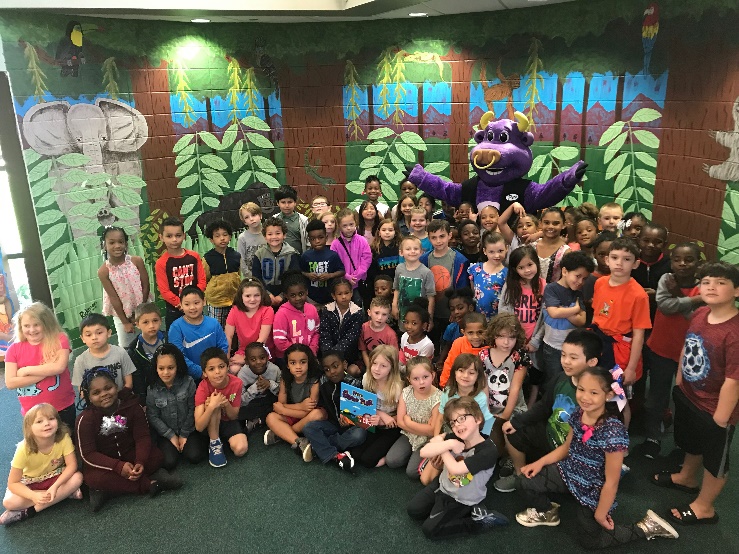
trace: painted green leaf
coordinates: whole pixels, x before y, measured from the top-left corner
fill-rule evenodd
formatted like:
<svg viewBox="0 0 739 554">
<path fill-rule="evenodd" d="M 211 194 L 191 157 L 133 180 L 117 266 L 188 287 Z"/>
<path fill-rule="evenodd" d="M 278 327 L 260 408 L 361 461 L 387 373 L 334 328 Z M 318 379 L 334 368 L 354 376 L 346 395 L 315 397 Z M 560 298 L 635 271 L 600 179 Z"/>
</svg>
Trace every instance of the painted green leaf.
<svg viewBox="0 0 739 554">
<path fill-rule="evenodd" d="M 203 179 L 203 185 L 214 194 L 218 196 L 222 195 L 224 193 L 223 192 L 217 183 L 209 179 L 205 179 L 204 181 Z"/>
<path fill-rule="evenodd" d="M 101 202 L 92 203 L 87 201 L 74 205 L 67 213 L 68 216 L 82 216 L 90 218 L 96 218 L 100 209 L 105 205 Z"/>
<path fill-rule="evenodd" d="M 729 202 L 725 200 L 722 210 L 722 218 L 723 222 L 730 226 L 732 229 L 736 229 L 736 219 L 734 210 L 731 207 Z"/>
<path fill-rule="evenodd" d="M 370 144 L 365 147 L 365 151 L 368 153 L 374 153 L 383 151 L 388 148 L 388 143 L 381 141 L 377 141 Z"/>
<path fill-rule="evenodd" d="M 642 108 L 636 111 L 631 118 L 631 123 L 645 123 L 654 121 L 661 118 L 662 114 L 658 111 L 651 108 Z"/>
<path fill-rule="evenodd" d="M 618 121 L 613 124 L 604 132 L 599 141 L 599 145 L 602 146 L 610 142 L 620 134 L 626 122 Z"/>
<path fill-rule="evenodd" d="M 123 187 L 113 187 L 112 190 L 112 194 L 121 201 L 124 205 L 135 206 L 141 205 L 143 201 L 140 194 L 135 190 Z"/>
<path fill-rule="evenodd" d="M 552 164 L 550 163 L 544 166 L 539 176 L 539 183 L 543 184 L 543 183 L 547 182 L 550 178 L 552 173 Z"/>
<path fill-rule="evenodd" d="M 63 222 L 52 226 L 43 233 L 40 238 L 41 246 L 45 250 L 51 247 L 62 237 L 66 237 L 67 223 Z"/>
<path fill-rule="evenodd" d="M 34 184 L 31 188 L 31 192 L 33 197 L 38 197 L 45 193 L 50 191 L 55 183 L 56 179 L 52 177 L 48 177 L 41 180 Z"/>
<path fill-rule="evenodd" d="M 269 125 L 259 118 L 255 116 L 250 115 L 242 119 L 241 122 L 245 125 L 253 129 L 260 131 L 270 131 Z"/>
<path fill-rule="evenodd" d="M 362 194 L 364 190 L 364 181 L 353 181 L 346 184 L 346 189 L 349 191 L 356 194 Z"/>
<path fill-rule="evenodd" d="M 240 170 L 243 166 L 248 160 L 248 154 L 244 154 L 244 147 L 245 145 L 244 140 L 239 140 L 235 145 L 232 151 L 231 155 L 231 159 L 234 172 Z"/>
<path fill-rule="evenodd" d="M 50 269 L 54 268 L 64 263 L 65 263 L 67 257 L 72 246 L 71 243 L 63 243 L 51 251 L 48 256 L 45 257 L 46 261 L 47 268 Z"/>
<path fill-rule="evenodd" d="M 224 189 L 227 191 L 230 189 L 230 186 L 223 174 L 214 172 L 207 175 L 206 180 L 211 181 L 216 184 L 219 188 Z"/>
<path fill-rule="evenodd" d="M 56 222 L 65 217 L 61 211 L 54 209 L 50 209 L 52 210 L 47 210 L 37 215 L 36 220 L 38 226 L 44 225 L 48 225 Z"/>
<path fill-rule="evenodd" d="M 270 188 L 275 189 L 280 187 L 281 185 L 274 176 L 263 172 L 256 172 L 256 176 L 257 180 L 266 184 Z"/>
<path fill-rule="evenodd" d="M 236 191 L 243 189 L 247 185 L 253 174 L 253 171 L 247 170 L 240 175 L 236 182 L 234 187 Z"/>
<path fill-rule="evenodd" d="M 382 169 L 382 173 L 386 179 L 390 182 L 397 182 L 396 179 L 396 174 L 388 167 L 383 165 Z"/>
<path fill-rule="evenodd" d="M 219 171 L 227 170 L 227 163 L 221 158 L 213 154 L 207 154 L 200 157 L 200 162 L 209 167 Z"/>
<path fill-rule="evenodd" d="M 429 173 L 437 174 L 446 170 L 449 166 L 449 162 L 445 161 L 439 161 L 437 162 L 433 162 L 425 165 L 424 168 Z"/>
<path fill-rule="evenodd" d="M 194 143 L 188 146 L 178 153 L 175 159 L 175 164 L 178 166 L 187 161 L 190 157 L 194 155 L 196 147 Z"/>
<path fill-rule="evenodd" d="M 122 220 L 127 220 L 134 219 L 138 217 L 138 211 L 135 211 L 130 208 L 126 206 L 118 206 L 110 208 L 110 212 L 117 217 Z"/>
<path fill-rule="evenodd" d="M 351 210 L 355 210 L 360 206 L 363 201 L 363 199 L 359 198 L 361 199 L 356 199 L 351 202 L 347 205 L 347 208 Z"/>
<path fill-rule="evenodd" d="M 214 150 L 219 151 L 224 148 L 220 141 L 211 133 L 207 131 L 202 131 L 198 133 L 198 137 L 209 147 Z"/>
<path fill-rule="evenodd" d="M 28 167 L 40 159 L 41 155 L 34 150 L 30 148 L 23 151 L 24 160 L 26 167 Z"/>
<path fill-rule="evenodd" d="M 629 183 L 630 173 L 630 166 L 627 166 L 627 169 L 621 172 L 616 178 L 614 185 L 614 195 L 619 196 Z"/>
<path fill-rule="evenodd" d="M 382 183 L 381 186 L 382 194 L 387 204 L 388 203 L 394 203 L 398 201 L 398 196 L 396 191 L 394 187 L 386 183 Z"/>
<path fill-rule="evenodd" d="M 729 195 L 732 207 L 733 207 L 735 213 L 739 215 L 739 192 L 735 192 L 731 191 L 733 192 Z"/>
<path fill-rule="evenodd" d="M 650 203 L 654 202 L 653 201 L 653 193 L 649 189 L 642 187 L 638 187 L 638 192 L 644 200 Z"/>
<path fill-rule="evenodd" d="M 230 147 L 234 142 L 237 137 L 238 131 L 238 124 L 233 124 L 227 128 L 223 135 L 222 144 L 224 148 Z"/>
<path fill-rule="evenodd" d="M 648 153 L 644 152 L 635 152 L 635 156 L 643 163 L 651 167 L 657 167 L 657 162 L 656 158 L 652 155 Z"/>
<path fill-rule="evenodd" d="M 376 166 L 375 166 L 365 169 L 360 172 L 359 179 L 363 181 L 367 178 L 372 175 L 376 175 L 380 172 L 380 168 Z"/>
<path fill-rule="evenodd" d="M 105 173 L 95 173 L 93 174 L 87 174 L 87 178 L 85 182 L 85 186 L 91 188 L 99 187 L 105 185 L 107 186 L 108 182 L 112 180 L 112 175 Z"/>
<path fill-rule="evenodd" d="M 388 157 L 396 170 L 401 171 L 405 170 L 406 165 L 408 165 L 406 161 L 405 163 L 398 155 L 391 151 L 388 152 Z"/>
<path fill-rule="evenodd" d="M 190 161 L 186 162 L 182 165 L 177 167 L 175 173 L 175 177 L 179 178 L 189 173 L 193 167 L 196 161 L 195 159 L 191 159 Z"/>
<path fill-rule="evenodd" d="M 608 163 L 618 152 L 625 142 L 629 133 L 625 132 L 615 138 L 608 146 L 605 151 L 604 156 L 604 163 Z"/>
<path fill-rule="evenodd" d="M 108 193 L 108 187 L 95 187 L 93 188 L 83 188 L 75 190 L 72 190 L 65 194 L 66 198 L 74 202 L 85 202 L 91 200 L 98 200 L 107 197 Z"/>
<path fill-rule="evenodd" d="M 375 168 L 382 162 L 383 158 L 380 156 L 369 156 L 360 161 L 359 166 L 364 169 Z"/>
<path fill-rule="evenodd" d="M 177 188 L 184 189 L 188 188 L 192 186 L 198 182 L 198 174 L 192 174 L 185 177 L 178 183 Z"/>
<path fill-rule="evenodd" d="M 189 197 L 183 202 L 180 210 L 182 214 L 189 214 L 195 207 L 197 203 L 200 198 L 196 195 L 194 195 Z M 188 230 L 188 228 L 186 225 L 185 229 Z"/>
<path fill-rule="evenodd" d="M 732 236 L 727 238 L 722 245 L 719 241 L 719 246 L 721 246 L 727 250 L 734 250 L 739 249 L 739 234 L 733 234 Z"/>
<path fill-rule="evenodd" d="M 215 208 L 219 206 L 219 200 L 209 197 L 204 197 L 203 199 L 203 203 L 211 207 Z"/>
<path fill-rule="evenodd" d="M 192 140 L 195 135 L 193 134 L 188 134 L 181 137 L 173 147 L 173 153 L 178 153 L 188 145 Z"/>
<path fill-rule="evenodd" d="M 642 206 L 641 209 L 642 214 L 645 215 L 646 219 L 651 221 L 653 217 L 652 212 L 651 210 Z"/>
<path fill-rule="evenodd" d="M 116 179 L 119 184 L 126 187 L 139 189 L 146 186 L 146 182 L 139 176 L 126 174 L 117 175 Z"/>
<path fill-rule="evenodd" d="M 246 135 L 247 139 L 258 148 L 263 148 L 267 149 L 274 148 L 273 144 L 270 140 L 263 136 L 257 133 L 252 132 L 248 132 Z"/>
<path fill-rule="evenodd" d="M 647 147 L 655 149 L 659 147 L 660 140 L 655 134 L 650 131 L 644 130 L 635 130 L 634 133 L 635 138 L 642 144 Z"/>
<path fill-rule="evenodd" d="M 529 171 L 529 176 L 534 176 L 543 166 L 547 159 L 548 154 L 542 154 L 537 156 L 533 160 L 532 165 Z"/>
<path fill-rule="evenodd" d="M 570 160 L 574 159 L 578 157 L 580 153 L 580 149 L 576 147 L 568 146 L 559 146 L 552 149 L 551 156 L 556 158 L 560 160 Z"/>
<path fill-rule="evenodd" d="M 90 158 L 84 154 L 78 153 L 70 153 L 59 156 L 57 159 L 58 162 L 69 167 L 77 167 L 82 166 L 90 162 Z"/>
<path fill-rule="evenodd" d="M 48 173 L 51 168 L 52 164 L 52 160 L 48 159 L 39 163 L 32 168 L 28 173 L 28 178 L 30 183 L 33 183 L 43 178 L 48 176 Z"/>
<path fill-rule="evenodd" d="M 739 264 L 739 252 L 735 251 L 726 251 L 720 256 L 720 260 L 736 265 Z"/>
<path fill-rule="evenodd" d="M 605 177 L 606 181 L 612 179 L 615 175 L 619 173 L 623 167 L 629 154 L 623 153 L 611 161 L 608 166 Z"/>
<path fill-rule="evenodd" d="M 274 174 L 277 173 L 277 169 L 274 163 L 270 159 L 263 156 L 254 156 L 253 159 L 254 163 L 262 170 L 266 172 Z"/>
<path fill-rule="evenodd" d="M 410 131 L 405 131 L 400 134 L 400 137 L 403 142 L 416 150 L 426 151 L 427 148 L 421 136 L 414 132 Z"/>
<path fill-rule="evenodd" d="M 393 135 L 396 133 L 390 128 L 386 127 L 382 127 L 372 130 L 367 136 L 367 140 L 373 140 L 385 138 Z"/>
<path fill-rule="evenodd" d="M 656 180 L 656 176 L 654 172 L 644 169 L 636 169 L 635 172 L 636 176 L 638 177 L 648 184 L 654 186 Z"/>
<path fill-rule="evenodd" d="M 416 162 L 416 155 L 414 151 L 410 147 L 405 144 L 396 141 L 395 147 L 399 155 L 407 161 L 407 162 L 414 163 Z"/>
<path fill-rule="evenodd" d="M 197 211 L 187 217 L 184 222 L 184 228 L 187 233 L 191 228 L 197 219 L 204 212 L 200 211 Z"/>
<path fill-rule="evenodd" d="M 626 187 L 624 191 L 623 190 L 623 194 L 618 197 L 621 202 L 624 202 L 629 199 L 633 198 L 634 192 L 634 187 Z M 624 208 L 624 212 L 630 211 L 632 210 L 626 210 L 626 208 Z"/>
</svg>

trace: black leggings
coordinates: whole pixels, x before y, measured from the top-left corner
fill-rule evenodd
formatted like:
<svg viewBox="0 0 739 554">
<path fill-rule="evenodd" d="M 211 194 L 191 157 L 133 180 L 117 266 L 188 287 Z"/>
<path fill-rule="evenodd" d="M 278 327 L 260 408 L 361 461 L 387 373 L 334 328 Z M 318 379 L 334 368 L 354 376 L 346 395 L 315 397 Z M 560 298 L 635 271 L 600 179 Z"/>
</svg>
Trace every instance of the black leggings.
<svg viewBox="0 0 739 554">
<path fill-rule="evenodd" d="M 381 459 L 386 456 L 391 447 L 400 436 L 401 432 L 400 428 L 383 428 L 376 427 L 375 433 L 367 432 L 367 438 L 363 444 L 352 450 L 352 453 L 357 461 L 364 467 L 369 468 L 374 468 Z"/>
<path fill-rule="evenodd" d="M 175 468 L 179 460 L 180 454 L 191 464 L 196 464 L 201 462 L 207 458 L 208 454 L 208 438 L 202 433 L 196 431 L 189 435 L 182 452 L 180 453 L 169 440 L 161 436 L 157 437 L 157 444 L 163 455 L 162 467 L 168 471 Z"/>
<path fill-rule="evenodd" d="M 423 489 L 415 495 L 407 505 L 407 512 L 413 520 L 423 521 L 422 530 L 425 536 L 430 539 L 444 538 L 457 535 L 473 533 L 480 530 L 480 526 L 474 523 L 470 516 L 472 507 L 460 503 L 440 490 L 438 477 L 434 482 Z"/>
<path fill-rule="evenodd" d="M 594 512 L 591 508 L 578 503 L 578 522 L 579 526 L 578 539 L 581 545 L 587 549 L 601 549 L 646 539 L 644 532 L 637 525 L 615 525 L 613 530 L 608 530 L 602 527 L 594 518 Z M 521 488 L 527 496 L 527 505 L 541 512 L 547 512 L 552 506 L 546 493 L 568 493 L 569 490 L 563 480 L 556 464 L 552 464 L 544 467 L 541 472 L 531 479 L 521 476 Z"/>
</svg>

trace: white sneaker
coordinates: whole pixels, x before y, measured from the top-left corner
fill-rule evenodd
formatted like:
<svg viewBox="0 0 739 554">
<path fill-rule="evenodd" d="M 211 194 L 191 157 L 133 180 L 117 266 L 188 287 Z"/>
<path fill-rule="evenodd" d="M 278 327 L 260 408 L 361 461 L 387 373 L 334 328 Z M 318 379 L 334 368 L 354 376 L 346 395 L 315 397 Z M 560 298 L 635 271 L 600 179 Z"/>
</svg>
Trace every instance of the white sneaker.
<svg viewBox="0 0 739 554">
<path fill-rule="evenodd" d="M 560 523 L 560 519 L 558 513 L 559 504 L 555 503 L 551 503 L 551 508 L 546 512 L 539 512 L 534 508 L 529 508 L 524 511 L 517 514 L 516 519 L 518 523 L 526 527 L 547 526 L 558 526 Z"/>
</svg>

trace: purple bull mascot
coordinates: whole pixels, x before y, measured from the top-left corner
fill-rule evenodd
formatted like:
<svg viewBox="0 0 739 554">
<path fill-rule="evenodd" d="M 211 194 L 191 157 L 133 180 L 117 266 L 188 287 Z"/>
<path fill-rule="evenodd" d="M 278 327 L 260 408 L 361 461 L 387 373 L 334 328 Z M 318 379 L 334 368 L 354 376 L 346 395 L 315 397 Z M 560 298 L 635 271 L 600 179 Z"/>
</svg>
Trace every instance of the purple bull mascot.
<svg viewBox="0 0 739 554">
<path fill-rule="evenodd" d="M 461 184 L 448 182 L 437 176 L 426 172 L 421 165 L 416 165 L 408 175 L 408 180 L 422 190 L 452 206 L 458 206 L 465 200 L 477 206 L 478 211 L 488 205 L 496 206 L 501 213 L 514 202 L 520 202 L 529 213 L 555 205 L 566 197 L 581 180 L 588 165 L 581 160 L 564 172 L 541 184 L 525 179 L 532 165 L 532 153 L 530 148 L 534 140 L 533 134 L 528 131 L 529 121 L 523 113 L 515 112 L 515 121 L 507 119 L 495 120 L 492 112 L 488 112 L 482 116 L 478 130 L 474 136 L 476 144 L 469 154 L 470 161 L 477 175 Z"/>
</svg>

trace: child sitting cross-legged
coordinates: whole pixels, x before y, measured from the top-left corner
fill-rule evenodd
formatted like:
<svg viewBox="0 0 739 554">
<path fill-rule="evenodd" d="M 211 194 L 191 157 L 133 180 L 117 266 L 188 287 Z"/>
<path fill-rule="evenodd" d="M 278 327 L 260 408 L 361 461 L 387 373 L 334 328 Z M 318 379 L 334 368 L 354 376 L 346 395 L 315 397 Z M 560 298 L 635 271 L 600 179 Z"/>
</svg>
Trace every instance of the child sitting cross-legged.
<svg viewBox="0 0 739 554">
<path fill-rule="evenodd" d="M 309 421 L 303 428 L 303 432 L 313 451 L 324 464 L 332 463 L 343 471 L 352 472 L 354 468 L 355 462 L 349 450 L 364 443 L 368 433 L 364 428 L 345 423 L 341 416 L 340 403 L 341 384 L 345 383 L 360 389 L 362 385 L 360 380 L 347 373 L 347 364 L 343 352 L 336 350 L 329 350 L 324 352 L 322 362 L 324 374 L 321 378 L 319 386 L 319 398 L 320 406 L 326 413 L 326 420 Z"/>
<path fill-rule="evenodd" d="M 247 435 L 258 426 L 266 422 L 267 415 L 272 412 L 274 403 L 276 402 L 281 380 L 281 373 L 279 367 L 269 361 L 268 353 L 263 343 L 253 342 L 248 344 L 244 350 L 246 363 L 238 372 L 238 377 L 243 383 L 242 399 L 238 417 L 240 421 L 245 421 Z"/>
<path fill-rule="evenodd" d="M 308 422 L 326 419 L 326 412 L 317 407 L 319 392 L 320 364 L 310 348 L 304 344 L 293 344 L 285 352 L 285 361 L 286 367 L 283 371 L 277 401 L 274 405 L 274 411 L 267 416 L 266 423 L 269 428 L 264 435 L 264 444 L 268 446 L 275 444 L 281 439 L 288 443 L 295 452 L 302 457 L 305 462 L 310 462 L 313 456 L 309 439 L 298 436 Z"/>
<path fill-rule="evenodd" d="M 649 540 L 657 537 L 678 538 L 678 534 L 666 521 L 649 509 L 643 520 L 631 525 L 616 525 L 612 517 L 625 453 L 628 449 L 628 432 L 620 419 L 608 411 L 617 404 L 607 401 L 617 395 L 625 401 L 623 390 L 613 379 L 609 370 L 598 367 L 586 368 L 578 380 L 576 395 L 579 407 L 570 417 L 570 430 L 564 443 L 542 458 L 522 468 L 521 487 L 527 497 L 528 509 L 517 514 L 516 519 L 520 524 L 527 527 L 560 525 L 559 505 L 548 500 L 548 493 L 570 493 L 578 502 L 578 537 L 582 546 L 589 549 L 612 547 L 639 540 Z"/>
<path fill-rule="evenodd" d="M 508 519 L 500 513 L 487 509 L 483 504 L 487 494 L 487 483 L 494 471 L 497 459 L 497 452 L 494 444 L 481 434 L 480 430 L 484 422 L 483 415 L 477 402 L 468 396 L 449 401 L 444 410 L 444 418 L 451 428 L 453 433 L 435 436 L 421 450 L 420 455 L 429 458 L 440 456 L 444 466 L 439 478 L 414 496 L 407 506 L 409 517 L 423 522 L 422 531 L 427 538 L 436 539 L 457 535 L 479 533 L 508 523 Z"/>
<path fill-rule="evenodd" d="M 222 438 L 227 440 L 234 454 L 238 457 L 244 456 L 248 448 L 247 438 L 238 421 L 238 417 L 241 399 L 242 383 L 240 379 L 228 372 L 229 359 L 225 352 L 217 347 L 210 347 L 201 353 L 201 363 L 203 370 L 203 379 L 198 386 L 195 395 L 195 428 L 200 432 L 207 433 L 209 438 L 209 464 L 214 467 L 223 467 L 228 463 L 223 450 Z"/>
</svg>

